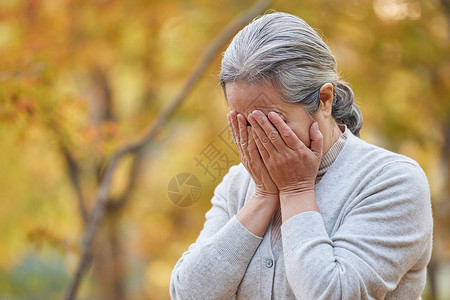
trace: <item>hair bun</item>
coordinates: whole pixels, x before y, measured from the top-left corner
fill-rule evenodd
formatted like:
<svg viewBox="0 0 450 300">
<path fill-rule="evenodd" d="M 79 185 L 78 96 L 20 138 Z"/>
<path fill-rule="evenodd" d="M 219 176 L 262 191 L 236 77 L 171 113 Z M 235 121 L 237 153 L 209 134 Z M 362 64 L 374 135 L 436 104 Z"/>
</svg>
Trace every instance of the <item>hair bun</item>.
<svg viewBox="0 0 450 300">
<path fill-rule="evenodd" d="M 351 131 L 354 135 L 358 136 L 362 126 L 363 120 L 361 112 L 359 108 L 355 103 L 355 99 L 354 94 L 352 90 L 346 82 L 342 81 L 337 81 L 334 86 L 334 99 L 332 107 L 332 114 L 338 124 L 345 124 Z"/>
</svg>

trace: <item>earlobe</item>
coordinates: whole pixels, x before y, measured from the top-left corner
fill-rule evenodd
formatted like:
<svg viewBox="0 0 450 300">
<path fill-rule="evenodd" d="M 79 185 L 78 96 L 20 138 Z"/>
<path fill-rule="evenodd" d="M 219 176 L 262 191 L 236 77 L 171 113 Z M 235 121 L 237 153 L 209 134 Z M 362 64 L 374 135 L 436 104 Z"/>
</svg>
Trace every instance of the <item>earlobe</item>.
<svg viewBox="0 0 450 300">
<path fill-rule="evenodd" d="M 330 83 L 325 83 L 320 89 L 319 95 L 320 97 L 320 110 L 324 117 L 327 118 L 331 116 L 332 107 L 333 101 L 333 85 Z"/>
</svg>

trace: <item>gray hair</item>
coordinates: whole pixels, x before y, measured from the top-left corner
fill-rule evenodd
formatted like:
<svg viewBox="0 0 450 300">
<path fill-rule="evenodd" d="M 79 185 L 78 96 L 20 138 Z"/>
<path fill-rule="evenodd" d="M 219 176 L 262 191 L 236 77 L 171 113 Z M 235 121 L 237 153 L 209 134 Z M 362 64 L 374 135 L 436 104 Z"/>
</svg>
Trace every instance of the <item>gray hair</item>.
<svg viewBox="0 0 450 300">
<path fill-rule="evenodd" d="M 244 28 L 236 35 L 223 55 L 220 77 L 220 82 L 225 91 L 226 82 L 236 82 L 243 81 L 251 83 L 269 80 L 277 87 L 284 101 L 292 103 L 298 103 L 311 114 L 317 112 L 320 106 L 319 91 L 322 85 L 326 83 L 332 83 L 334 92 L 334 99 L 332 109 L 332 115 L 338 124 L 345 124 L 355 135 L 359 135 L 362 124 L 362 116 L 358 107 L 354 102 L 354 93 L 347 83 L 340 80 L 335 59 L 329 48 L 313 28 L 300 18 L 290 14 L 277 12 L 264 15 L 256 19 Z"/>
</svg>

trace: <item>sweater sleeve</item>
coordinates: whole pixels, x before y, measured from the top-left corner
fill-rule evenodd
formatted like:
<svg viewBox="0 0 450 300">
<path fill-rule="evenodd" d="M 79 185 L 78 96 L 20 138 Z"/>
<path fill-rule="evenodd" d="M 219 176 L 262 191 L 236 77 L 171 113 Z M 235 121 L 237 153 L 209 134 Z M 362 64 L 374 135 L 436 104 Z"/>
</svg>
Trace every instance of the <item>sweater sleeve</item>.
<svg viewBox="0 0 450 300">
<path fill-rule="evenodd" d="M 175 266 L 171 276 L 170 293 L 172 299 L 230 299 L 235 295 L 239 285 L 246 271 L 247 267 L 262 239 L 254 235 L 243 226 L 229 210 L 229 202 L 238 203 L 238 199 L 230 199 L 228 198 L 245 197 L 238 189 L 242 184 L 242 166 L 234 166 L 217 187 L 212 198 L 212 208 L 207 212 L 204 227 L 196 241 L 182 256 Z"/>
<path fill-rule="evenodd" d="M 340 222 L 339 228 L 329 237 L 321 215 L 317 212 L 307 212 L 294 216 L 282 225 L 282 234 L 287 278 L 297 299 L 381 299 L 396 289 L 403 276 L 416 265 L 417 261 L 423 260 L 422 273 L 429 259 L 432 233 L 432 221 L 429 188 L 426 178 L 419 166 L 409 162 L 394 162 L 383 167 L 371 184 L 362 191 L 356 198 L 353 205 Z M 419 299 L 424 286 L 411 286 L 403 297 L 409 299 Z"/>
</svg>

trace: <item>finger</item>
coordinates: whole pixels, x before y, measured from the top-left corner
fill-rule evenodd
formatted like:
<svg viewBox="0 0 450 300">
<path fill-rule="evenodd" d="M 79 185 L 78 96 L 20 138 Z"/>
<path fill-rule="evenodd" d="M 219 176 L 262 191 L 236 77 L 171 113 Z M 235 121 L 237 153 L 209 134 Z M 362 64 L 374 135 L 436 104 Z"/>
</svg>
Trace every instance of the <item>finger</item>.
<svg viewBox="0 0 450 300">
<path fill-rule="evenodd" d="M 254 142 L 259 151 L 260 155 L 264 162 L 267 162 L 270 156 L 269 152 L 266 149 L 259 138 L 254 128 L 252 126 L 252 131 L 251 129 L 253 140 Z"/>
<path fill-rule="evenodd" d="M 317 122 L 315 122 L 311 125 L 310 130 L 311 145 L 310 147 L 311 151 L 320 159 L 322 157 L 323 143 L 323 136 L 321 133 Z"/>
<path fill-rule="evenodd" d="M 281 150 L 285 147 L 284 143 L 281 138 L 277 131 L 270 123 L 266 116 L 262 112 L 258 111 L 255 111 L 249 115 L 249 121 L 258 136 L 260 141 L 267 151 L 271 152 Z M 263 128 L 262 123 L 266 124 L 264 125 L 266 129 Z"/>
<path fill-rule="evenodd" d="M 248 144 L 247 149 L 248 153 L 251 160 L 254 161 L 261 160 L 261 157 L 258 148 L 255 143 L 252 131 L 252 127 L 248 126 L 247 127 Z"/>
<path fill-rule="evenodd" d="M 290 148 L 293 149 L 298 149 L 304 147 L 304 144 L 292 130 L 277 113 L 273 112 L 269 112 L 268 117 L 268 118 L 278 131 L 285 144 Z"/>
<path fill-rule="evenodd" d="M 235 143 L 235 141 L 234 132 L 232 127 L 231 112 L 227 114 L 227 118 L 228 124 L 232 138 L 234 143 Z"/>
<path fill-rule="evenodd" d="M 233 123 L 233 111 L 232 111 L 227 114 L 228 124 L 230 128 L 231 133 L 233 140 L 233 141 L 236 145 L 237 147 L 235 133 L 233 126 L 234 128 Z"/>
<path fill-rule="evenodd" d="M 248 141 L 247 132 L 247 121 L 245 117 L 241 114 L 238 114 L 237 117 L 238 126 L 239 130 L 239 140 L 240 144 L 244 151 L 246 151 Z"/>
<path fill-rule="evenodd" d="M 238 149 L 238 150 L 241 156 L 243 153 L 243 152 L 239 139 L 239 134 L 237 118 L 237 114 L 235 111 L 231 111 L 233 112 L 230 112 L 231 125 L 233 140 Z"/>
</svg>

